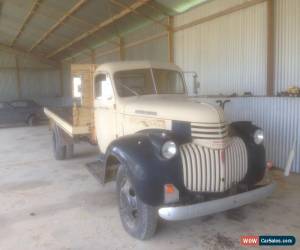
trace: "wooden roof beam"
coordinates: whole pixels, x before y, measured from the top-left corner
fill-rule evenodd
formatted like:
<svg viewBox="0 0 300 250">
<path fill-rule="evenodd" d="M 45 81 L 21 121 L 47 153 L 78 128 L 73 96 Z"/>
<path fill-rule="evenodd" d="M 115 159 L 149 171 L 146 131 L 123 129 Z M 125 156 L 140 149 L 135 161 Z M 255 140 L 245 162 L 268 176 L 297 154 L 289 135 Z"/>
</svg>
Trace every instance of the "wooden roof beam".
<svg viewBox="0 0 300 250">
<path fill-rule="evenodd" d="M 34 0 L 33 4 L 30 10 L 26 16 L 25 19 L 22 24 L 16 35 L 10 45 L 12 47 L 14 46 L 17 40 L 23 32 L 26 26 L 29 22 L 35 13 L 42 1 L 43 0 Z"/>
<path fill-rule="evenodd" d="M 133 13 L 144 18 L 149 20 L 161 26 L 162 26 L 168 30 L 170 29 L 170 27 L 169 25 L 154 19 L 154 18 L 151 17 L 138 11 L 135 9 L 134 9 L 127 5 L 118 1 L 119 0 L 110 0 L 110 2 L 124 9 L 128 9 L 129 10 Z"/>
<path fill-rule="evenodd" d="M 108 19 L 103 22 L 100 23 L 93 28 L 83 33 L 79 36 L 74 39 L 61 47 L 51 53 L 47 55 L 47 58 L 51 58 L 58 54 L 67 49 L 73 45 L 94 34 L 98 31 L 104 28 L 126 16 L 131 13 L 131 9 L 124 9 L 124 10 Z M 134 9 L 134 10 L 146 4 L 152 0 L 140 0 L 138 1 L 137 1 L 131 5 L 130 4 L 130 8 Z"/>
<path fill-rule="evenodd" d="M 72 15 L 85 5 L 89 0 L 79 0 L 76 4 L 59 19 L 50 29 L 46 31 L 38 41 L 34 43 L 32 47 L 29 50 L 30 53 L 33 50 L 43 42 L 56 30 Z"/>
<path fill-rule="evenodd" d="M 29 53 L 29 52 L 15 47 L 13 48 L 8 45 L 0 43 L 0 50 L 5 51 L 9 53 L 11 53 L 15 55 L 23 56 L 27 56 L 33 59 L 41 62 L 50 66 L 54 67 L 54 68 L 58 67 L 59 63 L 56 61 L 50 60 L 45 58 L 45 57 L 31 53 Z"/>
</svg>

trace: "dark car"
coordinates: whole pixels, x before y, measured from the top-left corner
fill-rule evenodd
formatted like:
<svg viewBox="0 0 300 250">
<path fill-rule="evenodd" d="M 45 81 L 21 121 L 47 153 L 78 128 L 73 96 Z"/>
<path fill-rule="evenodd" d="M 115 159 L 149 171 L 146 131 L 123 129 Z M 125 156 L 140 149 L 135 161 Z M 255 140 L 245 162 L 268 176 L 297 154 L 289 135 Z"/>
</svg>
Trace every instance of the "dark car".
<svg viewBox="0 0 300 250">
<path fill-rule="evenodd" d="M 40 122 L 40 121 L 45 119 L 45 117 L 43 113 L 43 109 L 40 105 L 35 102 L 31 100 L 16 100 L 18 101 L 4 102 L 0 102 L 0 125 L 25 123 L 29 125 L 29 126 L 33 126 Z"/>
</svg>

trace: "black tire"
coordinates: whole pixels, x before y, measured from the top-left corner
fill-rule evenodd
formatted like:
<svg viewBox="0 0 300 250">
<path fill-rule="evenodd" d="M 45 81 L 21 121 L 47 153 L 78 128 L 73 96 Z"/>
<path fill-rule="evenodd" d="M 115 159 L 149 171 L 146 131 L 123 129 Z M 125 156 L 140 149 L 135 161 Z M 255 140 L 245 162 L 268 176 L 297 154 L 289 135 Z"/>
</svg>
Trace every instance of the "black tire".
<svg viewBox="0 0 300 250">
<path fill-rule="evenodd" d="M 28 126 L 32 127 L 37 125 L 37 117 L 35 115 L 31 115 L 28 119 L 27 124 L 28 122 Z"/>
<path fill-rule="evenodd" d="M 125 230 L 132 236 L 140 240 L 146 240 L 151 238 L 155 234 L 157 226 L 158 216 L 156 208 L 148 205 L 141 201 L 137 195 L 132 185 L 124 167 L 119 166 L 117 177 L 117 191 L 118 197 L 119 211 L 122 223 Z"/>
<path fill-rule="evenodd" d="M 66 159 L 70 159 L 73 158 L 74 154 L 74 144 L 67 144 L 66 147 Z"/>
<path fill-rule="evenodd" d="M 53 147 L 54 155 L 56 160 L 64 160 L 66 157 L 66 146 L 64 145 L 59 145 L 59 144 L 56 137 L 57 136 L 55 132 L 53 132 Z"/>
</svg>

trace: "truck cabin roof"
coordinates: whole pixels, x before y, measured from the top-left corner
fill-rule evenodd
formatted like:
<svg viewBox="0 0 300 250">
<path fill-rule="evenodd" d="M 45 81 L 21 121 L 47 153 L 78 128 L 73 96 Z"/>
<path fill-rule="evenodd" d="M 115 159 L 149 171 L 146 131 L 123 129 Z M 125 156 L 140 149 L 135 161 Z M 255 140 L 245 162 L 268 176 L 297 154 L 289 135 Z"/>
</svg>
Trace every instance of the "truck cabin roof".
<svg viewBox="0 0 300 250">
<path fill-rule="evenodd" d="M 112 74 L 116 72 L 121 71 L 137 69 L 153 68 L 164 69 L 172 70 L 177 71 L 181 71 L 181 70 L 177 65 L 170 63 L 157 62 L 147 61 L 125 61 L 121 62 L 116 62 L 106 63 L 98 66 L 96 70 L 96 74 L 98 72 L 108 72 Z"/>
</svg>

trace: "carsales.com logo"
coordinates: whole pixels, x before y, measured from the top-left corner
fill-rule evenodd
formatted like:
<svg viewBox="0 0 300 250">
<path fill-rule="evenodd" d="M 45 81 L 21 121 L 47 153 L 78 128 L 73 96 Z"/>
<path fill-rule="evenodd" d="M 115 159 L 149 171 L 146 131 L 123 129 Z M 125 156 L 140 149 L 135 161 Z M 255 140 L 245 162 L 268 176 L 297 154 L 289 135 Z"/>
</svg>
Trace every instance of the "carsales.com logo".
<svg viewBox="0 0 300 250">
<path fill-rule="evenodd" d="M 250 235 L 246 236 L 241 236 L 240 239 L 240 245 L 243 246 L 247 246 L 251 247 L 258 246 L 290 246 L 295 245 L 296 241 L 296 238 L 293 236 L 259 236 Z"/>
</svg>

